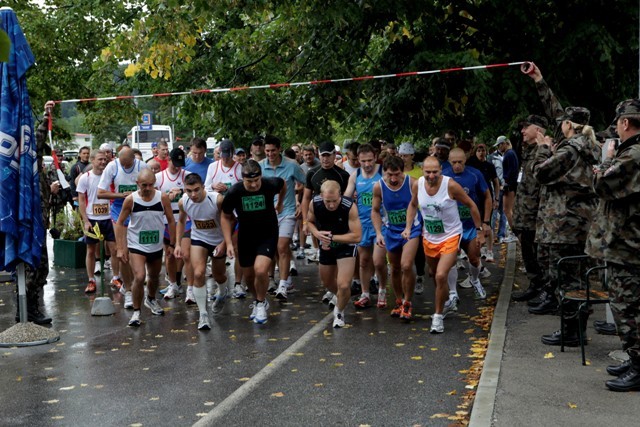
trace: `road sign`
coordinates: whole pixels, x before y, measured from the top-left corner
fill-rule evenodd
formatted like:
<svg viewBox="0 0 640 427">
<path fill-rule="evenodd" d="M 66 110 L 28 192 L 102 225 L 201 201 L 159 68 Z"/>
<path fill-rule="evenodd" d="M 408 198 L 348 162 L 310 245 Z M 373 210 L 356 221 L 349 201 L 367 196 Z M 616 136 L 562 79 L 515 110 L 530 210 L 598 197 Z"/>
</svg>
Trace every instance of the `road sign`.
<svg viewBox="0 0 640 427">
<path fill-rule="evenodd" d="M 152 130 L 152 114 L 148 112 L 144 112 L 146 113 L 143 113 L 141 122 L 139 126 L 140 131 L 141 130 Z"/>
</svg>

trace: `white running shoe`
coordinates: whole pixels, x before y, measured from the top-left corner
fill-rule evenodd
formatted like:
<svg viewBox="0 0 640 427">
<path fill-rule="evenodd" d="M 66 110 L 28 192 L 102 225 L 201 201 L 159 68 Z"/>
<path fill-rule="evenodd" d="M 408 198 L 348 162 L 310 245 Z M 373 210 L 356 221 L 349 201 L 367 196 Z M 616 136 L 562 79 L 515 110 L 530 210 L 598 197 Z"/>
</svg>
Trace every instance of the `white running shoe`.
<svg viewBox="0 0 640 427">
<path fill-rule="evenodd" d="M 94 274 L 97 276 L 99 276 L 101 272 L 100 263 L 100 261 L 96 261 L 95 263 L 94 270 Z"/>
<path fill-rule="evenodd" d="M 275 293 L 275 297 L 280 300 L 282 301 L 286 301 L 287 299 L 287 282 L 281 282 L 277 289 Z"/>
<path fill-rule="evenodd" d="M 232 293 L 233 298 L 240 299 L 242 299 L 246 297 L 247 293 L 245 287 L 240 283 L 235 283 Z"/>
<path fill-rule="evenodd" d="M 120 294 L 125 295 L 126 297 L 126 293 L 131 291 L 127 291 L 125 288 L 124 284 L 123 283 L 119 289 Z M 113 284 L 113 281 L 112 282 Z"/>
<path fill-rule="evenodd" d="M 451 296 L 450 294 L 450 298 L 445 302 L 443 312 L 442 314 L 444 320 L 448 315 L 458 311 L 458 304 L 459 300 L 458 296 L 455 295 Z"/>
<path fill-rule="evenodd" d="M 334 295 L 331 291 L 327 291 L 323 296 L 322 298 L 322 302 L 325 303 L 329 303 L 332 299 L 334 296 Z"/>
<path fill-rule="evenodd" d="M 494 261 L 494 256 L 492 251 L 487 250 L 486 252 L 485 261 L 493 263 Z"/>
<path fill-rule="evenodd" d="M 415 294 L 419 295 L 423 294 L 424 290 L 424 283 L 423 285 L 424 277 L 422 276 L 417 276 L 416 281 L 414 292 Z"/>
<path fill-rule="evenodd" d="M 111 261 L 112 260 L 109 259 L 105 260 L 104 265 L 104 269 L 109 270 L 111 270 Z"/>
<path fill-rule="evenodd" d="M 474 288 L 475 293 L 477 298 L 480 299 L 486 299 L 487 295 L 486 292 L 479 279 L 475 281 L 471 281 L 471 283 Z"/>
<path fill-rule="evenodd" d="M 485 246 L 481 247 L 480 251 L 480 255 L 481 259 L 485 259 L 486 258 L 486 254 L 487 250 Z"/>
<path fill-rule="evenodd" d="M 266 301 L 262 301 L 264 302 L 258 302 L 256 305 L 256 313 L 254 319 L 253 318 L 254 323 L 261 324 L 263 324 L 267 322 L 268 316 L 268 306 Z"/>
<path fill-rule="evenodd" d="M 479 274 L 480 279 L 481 278 L 487 278 L 491 276 L 491 272 L 484 266 L 481 266 Z"/>
<path fill-rule="evenodd" d="M 434 334 L 438 333 L 442 333 L 444 332 L 444 328 L 443 315 L 439 314 L 434 314 L 432 317 L 432 323 L 430 329 L 430 333 Z"/>
<path fill-rule="evenodd" d="M 138 310 L 137 310 L 133 312 L 133 314 L 128 323 L 128 326 L 135 327 L 137 327 L 141 325 L 140 315 L 140 311 Z"/>
<path fill-rule="evenodd" d="M 337 309 L 334 309 L 334 315 L 333 328 L 343 328 L 345 325 L 343 314 L 337 311 Z"/>
<path fill-rule="evenodd" d="M 509 236 L 505 237 L 502 241 L 502 243 L 506 243 L 517 242 L 518 240 L 518 238 L 514 235 L 516 234 L 510 234 Z"/>
<path fill-rule="evenodd" d="M 312 255 L 308 256 L 307 259 L 308 262 L 319 263 L 319 250 L 315 251 L 314 251 Z"/>
<path fill-rule="evenodd" d="M 472 288 L 471 280 L 470 276 L 467 276 L 467 277 L 465 280 L 458 284 L 461 288 L 465 288 L 467 289 Z"/>
<path fill-rule="evenodd" d="M 294 260 L 291 260 L 290 263 L 290 270 L 289 272 L 290 276 L 297 276 L 298 274 L 297 268 Z"/>
<path fill-rule="evenodd" d="M 334 295 L 333 296 L 329 302 L 329 304 L 328 302 L 329 308 L 335 308 L 337 305 L 337 297 L 338 296 Z"/>
<path fill-rule="evenodd" d="M 147 298 L 144 299 L 144 303 L 145 307 L 149 308 L 151 311 L 153 315 L 157 315 L 159 316 L 164 315 L 164 310 L 160 305 L 156 299 L 151 299 L 147 297 Z"/>
<path fill-rule="evenodd" d="M 124 294 L 124 308 L 127 309 L 132 309 L 134 308 L 133 303 L 132 293 L 133 292 L 129 291 Z"/>
<path fill-rule="evenodd" d="M 300 259 L 301 260 L 305 258 L 306 256 L 304 249 L 301 247 L 297 250 L 296 255 L 296 259 Z"/>
<path fill-rule="evenodd" d="M 193 289 L 188 287 L 187 290 L 185 298 L 185 303 L 189 305 L 193 305 L 196 304 L 195 296 L 193 294 Z"/>
<path fill-rule="evenodd" d="M 252 312 L 250 316 L 249 315 L 250 320 L 254 320 L 257 314 L 257 305 L 254 300 L 254 303 L 251 304 L 250 307 L 252 310 Z M 267 299 L 265 299 L 266 310 L 268 310 L 270 307 L 269 303 Z"/>
<path fill-rule="evenodd" d="M 209 330 L 211 329 L 208 315 L 205 313 L 201 313 L 199 318 L 198 329 L 199 330 Z"/>
<path fill-rule="evenodd" d="M 212 312 L 215 314 L 220 313 L 224 307 L 226 299 L 227 299 L 227 289 L 221 286 L 219 286 L 216 295 L 216 297 L 212 305 Z"/>
<path fill-rule="evenodd" d="M 278 285 L 276 283 L 274 278 L 270 276 L 269 281 L 269 286 L 267 292 L 272 295 L 275 294 L 276 290 L 278 289 Z"/>
<path fill-rule="evenodd" d="M 177 297 L 179 293 L 179 289 L 177 285 L 173 284 L 171 284 L 167 287 L 167 291 L 164 295 L 164 299 L 172 299 Z"/>
</svg>

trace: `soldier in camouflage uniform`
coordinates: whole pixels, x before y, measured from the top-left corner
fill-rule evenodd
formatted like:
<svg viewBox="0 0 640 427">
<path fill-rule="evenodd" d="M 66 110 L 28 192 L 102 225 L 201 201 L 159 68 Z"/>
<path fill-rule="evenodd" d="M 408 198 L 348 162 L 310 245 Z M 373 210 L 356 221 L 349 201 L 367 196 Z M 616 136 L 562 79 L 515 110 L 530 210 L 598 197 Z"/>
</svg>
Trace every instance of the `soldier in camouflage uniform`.
<svg viewBox="0 0 640 427">
<path fill-rule="evenodd" d="M 43 314 L 40 310 L 40 290 L 44 287 L 49 270 L 48 255 L 46 241 L 46 237 L 42 247 L 41 258 L 39 266 L 34 269 L 25 264 L 26 276 L 26 289 L 28 321 L 41 325 L 51 323 L 52 319 Z M 44 170 L 43 165 L 43 155 L 47 155 L 51 154 L 51 149 L 47 144 L 48 114 L 46 111 L 43 120 L 38 127 L 36 131 L 37 155 L 37 163 L 39 172 L 41 199 L 41 205 L 43 220 L 43 226 L 46 232 L 50 226 L 50 205 L 51 195 L 59 192 L 60 188 L 59 183 L 53 184 Z M 15 319 L 19 322 L 19 306 L 17 303 L 17 311 Z M 54 106 L 47 103 L 46 110 L 48 110 Z"/>
<path fill-rule="evenodd" d="M 608 147 L 605 160 L 596 170 L 593 187 L 600 200 L 589 235 L 585 252 L 595 258 L 605 259 L 609 269 L 609 296 L 616 325 L 624 349 L 629 355 L 630 359 L 622 364 L 607 367 L 607 373 L 620 377 L 606 382 L 607 387 L 614 391 L 625 391 L 640 390 L 640 258 L 638 254 L 640 250 L 640 99 L 631 99 L 620 103 L 616 109 L 616 129 L 621 142 L 617 150 L 612 146 Z"/>
<path fill-rule="evenodd" d="M 544 135 L 549 122 L 543 117 L 530 114 L 522 124 L 521 133 L 523 137 L 522 158 L 514 209 L 514 231 L 518 237 L 521 244 L 522 257 L 529 282 L 529 287 L 522 292 L 513 294 L 512 299 L 516 301 L 528 301 L 540 294 L 546 281 L 545 275 L 538 261 L 537 254 L 537 243 L 535 242 L 536 226 L 540 197 L 540 184 L 533 176 L 533 165 L 538 149 L 537 137 Z"/>
<path fill-rule="evenodd" d="M 538 258 L 543 268 L 548 271 L 548 281 L 545 286 L 546 298 L 538 306 L 530 307 L 529 312 L 536 314 L 545 314 L 555 311 L 559 305 L 555 294 L 558 284 L 558 274 L 557 263 L 560 258 L 584 254 L 585 244 L 593 213 L 597 205 L 597 198 L 591 186 L 593 175 L 593 166 L 599 162 L 601 152 L 593 130 L 588 124 L 591 113 L 584 107 L 568 107 L 564 110 L 552 91 L 544 80 L 540 71 L 535 65 L 531 63 L 533 71 L 529 73 L 536 83 L 536 87 L 543 102 L 547 116 L 556 122 L 554 138 L 538 136 L 538 149 L 533 165 L 533 175 L 541 185 L 541 200 L 537 223 L 536 240 L 540 246 Z M 580 343 L 578 331 L 578 314 L 585 327 L 589 312 L 578 313 L 578 303 L 568 301 L 563 308 L 565 318 L 564 345 L 577 347 Z M 542 343 L 549 345 L 561 345 L 561 332 L 557 331 L 551 334 L 542 336 Z M 577 278 L 568 274 L 562 284 L 564 290 L 575 289 L 579 284 Z"/>
</svg>

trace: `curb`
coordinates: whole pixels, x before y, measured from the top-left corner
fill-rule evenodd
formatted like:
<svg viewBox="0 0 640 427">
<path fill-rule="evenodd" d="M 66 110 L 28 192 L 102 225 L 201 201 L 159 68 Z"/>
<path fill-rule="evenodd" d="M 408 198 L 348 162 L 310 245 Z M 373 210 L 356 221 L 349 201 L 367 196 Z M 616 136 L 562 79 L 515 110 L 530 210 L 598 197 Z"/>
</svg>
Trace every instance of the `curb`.
<svg viewBox="0 0 640 427">
<path fill-rule="evenodd" d="M 492 421 L 500 372 L 506 333 L 506 321 L 515 275 L 517 246 L 515 242 L 510 242 L 507 247 L 507 256 L 503 278 L 489 336 L 489 343 L 482 372 L 473 405 L 469 423 L 470 427 L 483 427 L 492 425 Z"/>
</svg>

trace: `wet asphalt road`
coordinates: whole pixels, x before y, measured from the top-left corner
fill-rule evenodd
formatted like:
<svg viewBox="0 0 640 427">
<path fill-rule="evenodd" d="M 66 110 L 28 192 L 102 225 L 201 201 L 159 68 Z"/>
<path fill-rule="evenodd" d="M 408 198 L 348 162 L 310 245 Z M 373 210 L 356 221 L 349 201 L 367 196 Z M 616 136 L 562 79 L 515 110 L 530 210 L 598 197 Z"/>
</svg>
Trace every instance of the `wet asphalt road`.
<svg viewBox="0 0 640 427">
<path fill-rule="evenodd" d="M 0 349 L 0 397 L 3 425 L 190 425 L 202 419 L 212 425 L 449 425 L 470 408 L 467 372 L 475 360 L 472 344 L 487 337 L 487 331 L 478 325 L 478 309 L 492 304 L 502 277 L 500 247 L 496 247 L 496 264 L 488 264 L 492 277 L 482 280 L 490 296 L 489 301 L 475 301 L 472 289 L 458 289 L 461 297 L 459 313 L 446 319 L 444 335 L 429 335 L 430 315 L 433 311 L 433 288 L 429 280 L 424 294 L 414 298 L 414 320 L 408 323 L 389 317 L 390 308 L 382 310 L 372 308 L 358 312 L 351 306 L 346 311 L 347 329 L 332 330 L 328 307 L 319 301 L 324 291 L 318 286 L 317 266 L 298 260 L 297 290 L 285 304 L 272 300 L 269 322 L 258 326 L 248 320 L 250 300 L 229 300 L 221 315 L 213 316 L 212 331 L 197 331 L 198 308 L 185 306 L 182 298 L 161 303 L 167 309 L 165 317 L 152 316 L 148 309 L 142 308 L 142 327 L 135 329 L 126 326 L 131 312 L 123 309 L 121 294 L 113 296 L 117 314 L 107 317 L 90 316 L 92 297 L 83 293 L 86 281 L 83 270 L 52 269 L 44 297 L 46 312 L 54 318 L 53 326 L 62 336 L 58 343 L 36 347 Z M 0 284 L 0 331 L 14 324 L 13 284 Z M 226 399 L 242 386 L 251 389 L 239 398 Z M 215 420 L 205 414 L 218 409 Z M 316 334 L 307 333 L 316 326 Z"/>
</svg>

